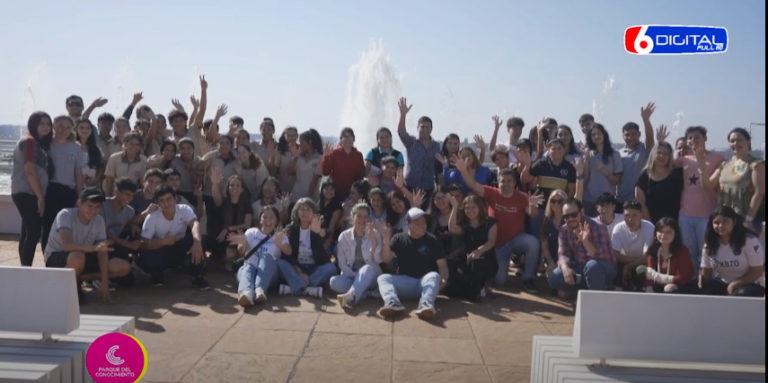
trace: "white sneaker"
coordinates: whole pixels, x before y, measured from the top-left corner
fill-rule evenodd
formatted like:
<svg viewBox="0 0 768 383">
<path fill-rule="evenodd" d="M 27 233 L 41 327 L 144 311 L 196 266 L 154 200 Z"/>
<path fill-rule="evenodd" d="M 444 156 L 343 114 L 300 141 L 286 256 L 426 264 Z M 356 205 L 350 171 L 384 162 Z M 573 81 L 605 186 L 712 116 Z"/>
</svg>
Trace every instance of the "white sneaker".
<svg viewBox="0 0 768 383">
<path fill-rule="evenodd" d="M 426 303 L 420 303 L 415 313 L 420 319 L 425 320 L 431 319 L 431 318 L 435 316 L 436 312 L 434 306 Z"/>
<path fill-rule="evenodd" d="M 240 292 L 238 302 L 242 307 L 246 307 L 254 305 L 253 304 L 253 299 L 252 295 L 253 295 L 250 291 L 246 291 L 241 293 Z"/>
<path fill-rule="evenodd" d="M 337 300 L 339 304 L 342 308 L 349 309 L 353 307 L 355 300 L 355 296 L 353 291 L 349 291 L 346 293 L 337 295 Z"/>
<path fill-rule="evenodd" d="M 307 295 L 316 298 L 322 298 L 323 294 L 323 290 L 322 287 L 318 286 L 309 286 L 305 288 L 305 295 Z"/>
<path fill-rule="evenodd" d="M 292 291 L 289 285 L 281 284 L 279 287 L 279 295 L 283 296 L 288 295 L 292 295 Z"/>
<path fill-rule="evenodd" d="M 256 287 L 254 291 L 255 300 L 254 298 L 255 303 L 264 304 L 267 300 L 267 298 L 262 288 L 260 287 Z"/>
</svg>

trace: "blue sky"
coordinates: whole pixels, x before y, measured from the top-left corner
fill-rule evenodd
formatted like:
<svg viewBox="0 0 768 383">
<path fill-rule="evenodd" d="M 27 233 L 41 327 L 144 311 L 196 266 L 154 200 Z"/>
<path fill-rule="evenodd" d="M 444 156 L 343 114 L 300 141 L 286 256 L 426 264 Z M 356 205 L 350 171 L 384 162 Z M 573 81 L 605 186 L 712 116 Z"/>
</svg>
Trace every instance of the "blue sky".
<svg viewBox="0 0 768 383">
<path fill-rule="evenodd" d="M 658 103 L 653 122 L 673 124 L 677 112 L 683 115 L 677 134 L 691 124 L 708 126 L 711 146 L 725 147 L 725 133 L 732 127 L 765 121 L 765 3 L 761 1 L 532 1 L 468 2 L 464 1 L 374 2 L 311 1 L 265 2 L 151 2 L 0 2 L 0 85 L 0 123 L 22 123 L 33 107 L 56 115 L 64 111 L 64 97 L 74 92 L 89 101 L 101 95 L 111 100 L 103 109 L 119 115 L 133 92 L 143 89 L 146 103 L 166 114 L 173 96 L 189 105 L 189 94 L 198 91 L 194 75 L 204 72 L 209 82 L 210 106 L 227 102 L 231 114 L 244 116 L 248 130 L 255 131 L 262 116 L 273 116 L 279 129 L 288 124 L 319 129 L 323 135 L 338 135 L 350 68 L 373 40 L 381 41 L 400 77 L 400 88 L 414 106 L 408 122 L 412 129 L 419 115 L 431 116 L 436 138 L 455 131 L 463 138 L 480 132 L 489 140 L 492 114 L 519 115 L 526 121 L 526 130 L 544 115 L 576 128 L 579 114 L 597 109 L 598 119 L 607 126 L 614 142 L 620 139 L 620 126 L 627 121 L 639 121 L 639 108 L 650 100 Z M 627 54 L 622 47 L 624 28 L 641 24 L 719 25 L 729 28 L 729 52 L 720 55 L 643 57 Z M 388 125 L 395 129 L 396 113 Z M 612 77 L 613 87 L 604 86 Z"/>
</svg>

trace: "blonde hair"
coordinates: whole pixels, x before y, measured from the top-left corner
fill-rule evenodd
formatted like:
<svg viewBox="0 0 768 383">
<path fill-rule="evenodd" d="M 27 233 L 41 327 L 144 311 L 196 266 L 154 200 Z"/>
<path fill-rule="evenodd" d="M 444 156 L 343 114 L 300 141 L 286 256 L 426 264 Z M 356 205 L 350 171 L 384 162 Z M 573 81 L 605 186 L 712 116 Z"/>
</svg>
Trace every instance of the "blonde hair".
<svg viewBox="0 0 768 383">
<path fill-rule="evenodd" d="M 545 211 L 545 217 L 550 219 L 553 217 L 552 208 L 550 201 L 555 195 L 563 199 L 563 205 L 569 198 L 566 192 L 560 189 L 555 189 L 551 191 L 551 192 L 547 201 Z"/>
</svg>

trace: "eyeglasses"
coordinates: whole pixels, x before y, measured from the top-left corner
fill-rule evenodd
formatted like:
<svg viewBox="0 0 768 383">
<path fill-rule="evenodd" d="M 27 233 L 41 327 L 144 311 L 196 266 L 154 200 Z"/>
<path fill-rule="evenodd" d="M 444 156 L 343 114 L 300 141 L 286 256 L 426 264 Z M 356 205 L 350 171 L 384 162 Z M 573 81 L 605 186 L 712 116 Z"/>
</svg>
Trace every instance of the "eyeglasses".
<svg viewBox="0 0 768 383">
<path fill-rule="evenodd" d="M 563 199 L 559 199 L 555 198 L 550 200 L 550 203 L 555 204 L 563 204 L 564 200 Z"/>
<path fill-rule="evenodd" d="M 577 218 L 579 214 L 579 212 L 574 212 L 572 213 L 564 214 L 563 217 L 565 219 Z"/>
</svg>

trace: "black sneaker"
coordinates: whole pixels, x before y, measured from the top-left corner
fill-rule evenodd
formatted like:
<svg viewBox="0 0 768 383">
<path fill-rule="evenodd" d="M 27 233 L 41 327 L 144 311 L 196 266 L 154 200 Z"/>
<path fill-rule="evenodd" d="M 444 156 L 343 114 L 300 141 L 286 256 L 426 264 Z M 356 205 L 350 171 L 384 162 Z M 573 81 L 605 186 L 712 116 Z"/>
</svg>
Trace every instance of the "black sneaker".
<svg viewBox="0 0 768 383">
<path fill-rule="evenodd" d="M 538 294 L 538 290 L 532 280 L 528 279 L 530 280 L 524 280 L 522 284 L 523 290 L 528 293 L 531 294 Z"/>
<path fill-rule="evenodd" d="M 199 290 L 203 291 L 211 289 L 211 285 L 202 277 L 195 277 L 192 284 L 199 288 Z"/>
</svg>

